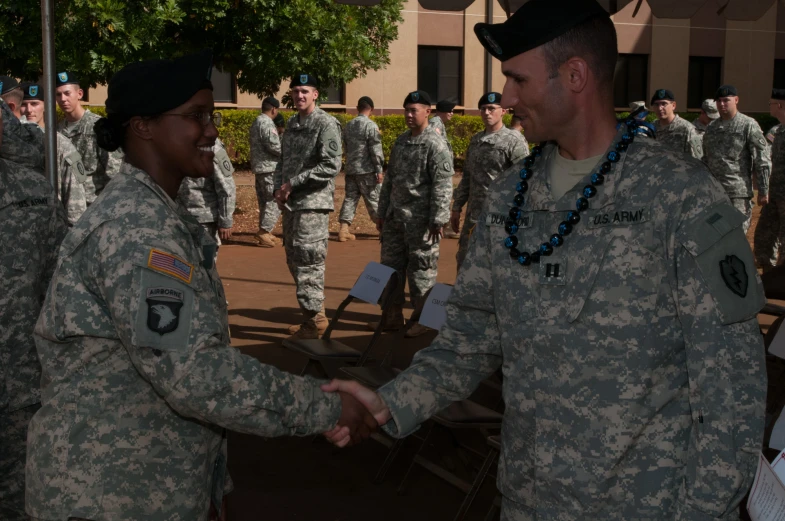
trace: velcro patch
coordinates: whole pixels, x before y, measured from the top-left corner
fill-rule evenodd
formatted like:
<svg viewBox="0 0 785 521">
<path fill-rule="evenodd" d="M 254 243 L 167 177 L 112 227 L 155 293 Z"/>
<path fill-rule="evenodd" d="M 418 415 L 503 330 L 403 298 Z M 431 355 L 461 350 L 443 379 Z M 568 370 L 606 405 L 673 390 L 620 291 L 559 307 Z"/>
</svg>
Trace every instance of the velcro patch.
<svg viewBox="0 0 785 521">
<path fill-rule="evenodd" d="M 649 213 L 649 209 L 645 207 L 620 208 L 610 209 L 606 211 L 601 210 L 591 216 L 588 216 L 588 228 L 596 228 L 610 226 L 626 226 L 643 223 L 648 221 Z"/>
<path fill-rule="evenodd" d="M 190 284 L 193 274 L 194 269 L 192 265 L 175 256 L 156 249 L 151 249 L 148 259 L 148 267 L 153 270 L 168 274 Z"/>
<path fill-rule="evenodd" d="M 486 226 L 505 226 L 506 222 L 509 218 L 509 216 L 505 214 L 495 213 L 487 213 L 485 218 Z M 519 229 L 529 228 L 532 226 L 533 218 L 533 214 L 524 214 L 516 223 Z"/>
</svg>

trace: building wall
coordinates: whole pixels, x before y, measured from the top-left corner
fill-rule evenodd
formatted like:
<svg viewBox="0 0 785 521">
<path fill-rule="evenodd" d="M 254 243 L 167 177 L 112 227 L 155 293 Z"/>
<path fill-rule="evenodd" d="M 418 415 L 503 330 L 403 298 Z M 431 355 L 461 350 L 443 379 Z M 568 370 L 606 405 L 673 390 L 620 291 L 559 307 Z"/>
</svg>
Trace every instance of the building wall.
<svg viewBox="0 0 785 521">
<path fill-rule="evenodd" d="M 690 56 L 722 57 L 722 82 L 735 84 L 739 90 L 743 111 L 766 112 L 774 75 L 774 59 L 785 59 L 785 10 L 774 3 L 766 15 L 756 22 L 742 22 L 728 21 L 718 14 L 716 3 L 709 1 L 690 19 L 667 19 L 654 17 L 645 0 L 635 14 L 636 2 L 630 2 L 618 13 L 612 17 L 617 30 L 620 53 L 648 55 L 648 100 L 655 89 L 667 88 L 673 91 L 682 108 L 686 107 Z M 377 114 L 403 113 L 401 104 L 407 93 L 417 88 L 417 55 L 419 45 L 458 48 L 463 51 L 461 101 L 455 112 L 477 113 L 476 103 L 486 89 L 486 53 L 475 37 L 473 28 L 476 23 L 486 21 L 486 6 L 489 1 L 493 3 L 493 23 L 500 23 L 507 17 L 497 0 L 477 0 L 463 12 L 427 11 L 416 0 L 407 0 L 402 14 L 404 20 L 399 27 L 399 37 L 390 47 L 391 62 L 384 70 L 372 71 L 346 85 L 344 96 L 345 104 L 322 106 L 329 110 L 354 112 L 356 100 L 366 94 L 374 99 Z M 235 104 L 219 104 L 220 107 L 259 108 L 261 103 L 257 96 L 238 91 Z M 501 92 L 505 83 L 499 60 L 492 60 L 491 89 Z M 105 87 L 90 91 L 90 104 L 103 104 L 106 97 Z M 284 81 L 279 97 L 286 93 L 288 81 Z"/>
</svg>

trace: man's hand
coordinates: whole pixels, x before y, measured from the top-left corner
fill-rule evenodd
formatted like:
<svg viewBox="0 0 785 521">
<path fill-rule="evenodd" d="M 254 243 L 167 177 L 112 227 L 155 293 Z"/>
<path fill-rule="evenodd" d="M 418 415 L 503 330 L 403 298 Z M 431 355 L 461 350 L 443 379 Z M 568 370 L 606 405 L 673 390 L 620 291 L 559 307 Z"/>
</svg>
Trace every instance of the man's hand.
<svg viewBox="0 0 785 521">
<path fill-rule="evenodd" d="M 450 220 L 450 225 L 452 229 L 455 233 L 459 232 L 461 211 L 452 210 Z"/>
<path fill-rule="evenodd" d="M 769 203 L 769 196 L 767 195 L 760 195 L 759 193 L 758 198 L 758 204 L 759 206 L 763 206 Z"/>
<path fill-rule="evenodd" d="M 279 201 L 282 203 L 286 203 L 291 195 L 292 189 L 291 184 L 287 182 L 282 185 L 280 189 L 276 191 L 274 195 L 277 201 Z"/>
<path fill-rule="evenodd" d="M 221 241 L 226 241 L 231 239 L 232 235 L 232 228 L 218 228 L 218 234 Z"/>
<path fill-rule="evenodd" d="M 326 392 L 340 392 L 349 395 L 366 409 L 365 413 L 370 413 L 375 424 L 382 425 L 390 421 L 391 415 L 387 406 L 375 392 L 354 381 L 340 380 L 334 379 L 330 383 L 321 385 L 321 389 Z M 342 393 L 342 410 L 341 417 L 336 428 L 326 433 L 325 437 L 330 441 L 340 447 L 355 443 L 355 438 L 361 438 L 365 431 L 363 427 L 356 429 L 356 433 L 353 437 L 351 428 L 343 423 L 344 419 L 344 413 L 347 403 Z M 369 427 L 368 419 L 363 419 L 364 427 Z M 349 410 L 345 410 L 347 415 L 356 414 Z M 352 407 L 350 401 L 348 406 Z"/>
<path fill-rule="evenodd" d="M 376 180 L 377 184 L 382 184 L 384 179 L 384 175 L 383 172 L 381 172 L 376 174 Z"/>
<path fill-rule="evenodd" d="M 381 235 L 383 228 L 384 219 L 380 218 L 377 218 L 376 221 L 376 228 L 377 230 Z"/>
<path fill-rule="evenodd" d="M 376 430 L 378 426 L 377 422 L 365 406 L 350 394 L 336 389 L 340 395 L 342 405 L 340 418 L 335 428 L 323 434 L 331 442 L 339 447 L 351 446 L 361 442 L 368 438 L 372 432 Z M 326 391 L 325 387 L 333 384 L 326 384 L 321 387 Z"/>
<path fill-rule="evenodd" d="M 431 225 L 428 236 L 427 240 L 433 244 L 440 242 L 441 238 L 443 237 L 443 233 L 444 225 Z"/>
</svg>

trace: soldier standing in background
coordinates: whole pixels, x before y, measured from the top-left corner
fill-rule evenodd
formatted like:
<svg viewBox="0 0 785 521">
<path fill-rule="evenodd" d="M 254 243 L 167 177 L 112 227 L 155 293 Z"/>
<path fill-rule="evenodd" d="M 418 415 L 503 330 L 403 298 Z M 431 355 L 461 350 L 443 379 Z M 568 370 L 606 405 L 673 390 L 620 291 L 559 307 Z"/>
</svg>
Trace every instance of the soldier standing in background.
<svg viewBox="0 0 785 521">
<path fill-rule="evenodd" d="M 81 157 L 85 170 L 85 177 L 84 186 L 87 205 L 92 204 L 104 188 L 112 176 L 118 172 L 122 161 L 122 152 L 118 150 L 110 153 L 98 146 L 95 131 L 93 127 L 99 117 L 82 106 L 81 100 L 84 94 L 77 78 L 73 73 L 66 71 L 56 74 L 56 102 L 65 115 L 64 119 L 58 124 L 58 130 L 71 140 Z"/>
<path fill-rule="evenodd" d="M 439 134 L 446 140 L 448 140 L 446 125 L 452 118 L 454 114 L 454 107 L 457 105 L 453 102 L 448 100 L 441 100 L 436 105 L 435 111 L 429 121 L 430 125 L 437 129 Z"/>
<path fill-rule="evenodd" d="M 318 79 L 309 74 L 296 74 L 290 83 L 291 95 L 298 113 L 290 119 L 282 139 L 282 154 L 274 175 L 275 197 L 283 213 L 283 230 L 287 264 L 295 282 L 298 303 L 305 320 L 301 325 L 292 326 L 289 330 L 293 338 L 308 339 L 316 338 L 327 328 L 328 322 L 324 310 L 325 265 L 329 233 L 329 215 L 334 209 L 335 178 L 341 169 L 342 150 L 340 130 L 335 118 L 316 106 L 319 95 Z"/>
<path fill-rule="evenodd" d="M 673 150 L 689 154 L 698 159 L 702 158 L 702 143 L 701 136 L 696 130 L 694 126 L 679 116 L 676 112 L 677 105 L 672 91 L 665 89 L 658 89 L 651 99 L 652 110 L 658 118 L 655 123 L 656 139 L 665 146 Z"/>
<path fill-rule="evenodd" d="M 281 157 L 281 144 L 275 121 L 279 115 L 278 110 L 281 104 L 275 97 L 266 97 L 262 103 L 262 113 L 255 120 L 250 130 L 250 155 L 251 167 L 255 177 L 255 187 L 259 211 L 259 230 L 257 234 L 257 239 L 259 246 L 269 248 L 275 247 L 276 241 L 272 233 L 280 217 L 281 211 L 275 202 L 274 193 L 274 173 Z"/>
<path fill-rule="evenodd" d="M 452 195 L 453 157 L 448 145 L 428 122 L 431 104 L 428 94 L 422 90 L 409 93 L 403 103 L 408 130 L 397 139 L 392 149 L 379 200 L 377 227 L 381 235 L 381 263 L 395 269 L 404 281 L 408 280 L 411 303 L 416 310 L 422 308 L 424 296 L 436 280 L 442 230 L 449 220 L 449 207 Z M 404 284 L 400 284 L 396 291 L 393 304 L 383 318 L 385 331 L 403 328 Z M 407 332 L 407 336 L 416 336 L 428 330 L 417 324 Z M 377 324 L 368 324 L 373 330 Z"/>
<path fill-rule="evenodd" d="M 384 159 L 380 129 L 370 118 L 375 105 L 370 97 L 364 96 L 359 99 L 357 104 L 358 116 L 349 122 L 344 130 L 344 140 L 346 149 L 345 182 L 345 196 L 339 216 L 340 228 L 338 236 L 339 241 L 355 240 L 355 236 L 349 232 L 360 197 L 365 201 L 366 208 L 372 220 L 376 222 L 380 187 L 383 180 L 383 169 Z"/>
<path fill-rule="evenodd" d="M 779 122 L 771 149 L 771 157 L 772 169 L 769 184 L 769 203 L 763 207 L 754 233 L 754 251 L 757 264 L 765 273 L 785 260 L 785 256 L 780 251 L 785 245 L 785 129 L 782 125 L 785 121 L 785 89 L 773 89 L 769 106 L 771 115 L 777 118 Z"/>
<path fill-rule="evenodd" d="M 213 175 L 208 177 L 186 177 L 181 184 L 177 196 L 178 201 L 183 207 L 202 227 L 207 235 L 215 241 L 216 247 L 213 257 L 217 258 L 217 250 L 223 241 L 229 240 L 232 236 L 233 216 L 236 204 L 236 186 L 233 177 L 234 168 L 221 140 L 217 138 L 213 147 Z M 216 123 L 220 126 L 220 119 Z"/>
<path fill-rule="evenodd" d="M 521 118 L 519 116 L 515 115 L 514 111 L 510 111 L 511 115 L 512 114 L 509 128 L 516 131 L 520 132 L 524 131 Z"/>
<path fill-rule="evenodd" d="M 472 137 L 466 153 L 462 178 L 455 192 L 450 221 L 453 231 L 458 232 L 462 208 L 468 203 L 466 215 L 460 235 L 458 252 L 456 257 L 459 271 L 465 257 L 471 233 L 481 214 L 488 188 L 497 176 L 528 154 L 528 143 L 519 131 L 505 128 L 501 119 L 504 113 L 501 93 L 491 92 L 486 94 L 477 102 L 486 130 L 477 133 Z"/>
<path fill-rule="evenodd" d="M 700 116 L 692 123 L 702 137 L 709 125 L 709 124 L 719 118 L 719 113 L 716 106 L 716 102 L 711 99 L 707 99 L 702 102 Z"/>
<path fill-rule="evenodd" d="M 279 136 L 282 136 L 285 130 L 286 124 L 285 117 L 284 119 L 283 115 L 279 113 L 275 118 L 274 121 L 275 126 Z"/>
<path fill-rule="evenodd" d="M 723 85 L 716 92 L 716 102 L 720 117 L 707 128 L 703 138 L 703 161 L 708 167 L 714 177 L 721 183 L 734 206 L 746 216 L 744 231 L 748 230 L 752 213 L 753 181 L 753 172 L 757 172 L 758 193 L 758 204 L 763 205 L 768 204 L 769 179 L 771 167 L 769 149 L 760 127 L 754 119 L 739 112 L 737 107 L 739 98 L 736 88 L 730 85 Z"/>
</svg>

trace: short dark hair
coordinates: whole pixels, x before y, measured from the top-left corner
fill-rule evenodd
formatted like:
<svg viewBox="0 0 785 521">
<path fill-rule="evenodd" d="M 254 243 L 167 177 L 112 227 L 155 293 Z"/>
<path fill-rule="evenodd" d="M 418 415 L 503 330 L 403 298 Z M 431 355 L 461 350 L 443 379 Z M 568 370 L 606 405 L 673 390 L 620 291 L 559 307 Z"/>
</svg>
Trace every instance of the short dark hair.
<svg viewBox="0 0 785 521">
<path fill-rule="evenodd" d="M 362 100 L 358 102 L 357 108 L 358 112 L 361 112 L 373 108 L 367 101 L 363 100 Z"/>
<path fill-rule="evenodd" d="M 24 96 L 24 94 L 21 88 L 16 88 L 7 92 L 1 96 L 3 100 L 7 102 L 12 101 L 16 103 L 17 107 L 21 106 Z"/>
<path fill-rule="evenodd" d="M 271 104 L 263 102 L 261 108 L 262 112 L 267 112 L 272 110 L 274 108 L 278 108 L 276 107 L 275 107 Z"/>
<path fill-rule="evenodd" d="M 550 71 L 550 77 L 556 77 L 559 67 L 572 57 L 580 57 L 587 61 L 591 70 L 597 78 L 600 84 L 607 87 L 608 92 L 612 94 L 612 89 L 616 64 L 618 57 L 617 37 L 614 25 L 609 16 L 596 16 L 572 28 L 562 35 L 547 43 L 542 46 Z"/>
</svg>

